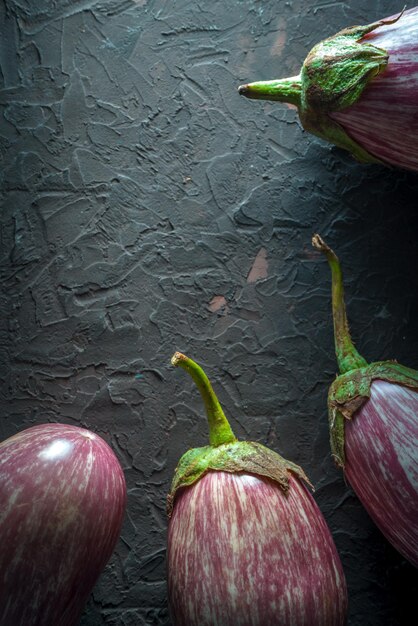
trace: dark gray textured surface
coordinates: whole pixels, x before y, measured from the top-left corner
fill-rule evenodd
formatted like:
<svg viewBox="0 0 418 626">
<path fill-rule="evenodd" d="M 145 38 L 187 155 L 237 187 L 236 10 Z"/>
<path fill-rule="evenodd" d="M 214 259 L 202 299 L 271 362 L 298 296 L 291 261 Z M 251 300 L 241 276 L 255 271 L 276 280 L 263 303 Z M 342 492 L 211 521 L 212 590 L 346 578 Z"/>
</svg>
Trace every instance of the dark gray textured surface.
<svg viewBox="0 0 418 626">
<path fill-rule="evenodd" d="M 304 467 L 316 487 L 315 496 L 333 532 L 346 573 L 350 597 L 350 626 L 395 626 L 408 623 L 407 608 L 414 608 L 418 573 L 393 551 L 372 523 L 330 459 L 326 410 L 326 391 L 336 372 L 330 309 L 330 277 L 326 263 L 310 246 L 312 232 L 320 232 L 343 260 L 350 320 L 357 347 L 369 361 L 390 358 L 418 368 L 417 174 L 355 164 L 351 157 L 302 132 L 294 111 L 282 105 L 245 101 L 235 88 L 245 81 L 296 74 L 311 45 L 341 28 L 390 15 L 402 7 L 393 1 L 379 1 L 367 10 L 365 3 L 295 1 L 81 0 L 1 0 L 0 4 L 1 208 L 1 440 L 32 424 L 50 420 L 83 425 L 100 433 L 112 445 L 124 466 L 129 489 L 129 508 L 118 548 L 96 587 L 82 619 L 82 626 L 169 626 L 165 586 L 165 496 L 177 459 L 188 447 L 206 443 L 206 430 L 200 397 L 185 373 L 171 368 L 168 361 L 177 348 L 205 365 L 237 435 L 261 441 Z"/>
</svg>

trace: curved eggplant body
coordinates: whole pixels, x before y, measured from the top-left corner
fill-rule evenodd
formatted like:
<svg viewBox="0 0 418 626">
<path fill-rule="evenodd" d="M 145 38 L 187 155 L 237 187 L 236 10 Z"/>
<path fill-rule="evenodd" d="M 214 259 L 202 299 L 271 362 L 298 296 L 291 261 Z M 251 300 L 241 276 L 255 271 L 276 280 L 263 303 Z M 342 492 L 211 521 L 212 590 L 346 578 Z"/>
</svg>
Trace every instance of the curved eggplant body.
<svg viewBox="0 0 418 626">
<path fill-rule="evenodd" d="M 72 626 L 77 624 L 93 586 L 108 561 L 118 540 L 126 504 L 126 487 L 123 471 L 113 451 L 101 437 L 85 429 L 62 424 L 46 424 L 26 429 L 0 444 L 0 626 Z"/>
<path fill-rule="evenodd" d="M 287 78 L 249 83 L 238 88 L 240 94 L 252 99 L 262 99 L 289 103 L 297 107 L 302 125 L 308 131 L 350 152 L 361 162 L 369 163 L 378 162 L 418 172 L 418 154 L 416 138 L 418 134 L 418 7 L 413 7 L 394 16 L 368 24 L 346 28 L 320 42 L 308 54 L 303 64 L 300 74 Z"/>
<path fill-rule="evenodd" d="M 217 471 L 207 473 L 196 483 L 178 492 L 168 530 L 168 580 L 169 598 L 173 621 L 178 626 L 339 626 L 346 623 L 347 595 L 344 573 L 332 538 L 323 516 L 311 495 L 297 478 L 290 476 L 289 489 L 287 495 L 272 481 L 247 474 Z"/>
<path fill-rule="evenodd" d="M 372 383 L 370 397 L 356 413 L 352 419 L 345 421 L 345 451 L 346 455 L 344 471 L 347 479 L 373 520 L 394 547 L 418 568 L 418 392 L 403 386 L 378 380 Z"/>
<path fill-rule="evenodd" d="M 365 36 L 362 40 L 387 51 L 389 55 L 388 65 L 383 72 L 371 80 L 356 103 L 341 111 L 330 113 L 330 117 L 339 122 L 350 136 L 371 154 L 387 163 L 418 172 L 418 152 L 417 147 L 418 125 L 418 7 L 414 7 L 403 14 L 399 21 L 389 25 L 381 26 Z"/>
</svg>

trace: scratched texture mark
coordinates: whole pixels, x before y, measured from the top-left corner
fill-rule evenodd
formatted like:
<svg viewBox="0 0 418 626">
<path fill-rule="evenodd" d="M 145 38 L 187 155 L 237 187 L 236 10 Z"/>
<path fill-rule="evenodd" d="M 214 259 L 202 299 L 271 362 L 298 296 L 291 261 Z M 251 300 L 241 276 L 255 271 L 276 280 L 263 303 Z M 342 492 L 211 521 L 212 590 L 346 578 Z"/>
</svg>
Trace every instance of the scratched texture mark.
<svg viewBox="0 0 418 626">
<path fill-rule="evenodd" d="M 58 421 L 85 426 L 101 434 L 112 446 L 124 466 L 129 489 L 129 505 L 121 539 L 86 608 L 81 626 L 169 626 L 165 584 L 165 496 L 178 457 L 189 447 L 206 443 L 206 428 L 199 396 L 188 378 L 168 365 L 173 352 L 180 349 L 204 364 L 238 435 L 261 441 L 304 467 L 316 487 L 316 498 L 334 534 L 350 588 L 350 625 L 393 626 L 404 624 L 411 607 L 418 574 L 394 552 L 373 525 L 329 457 L 325 394 L 336 373 L 330 307 L 330 279 L 326 263 L 311 249 L 310 236 L 317 231 L 336 249 L 344 264 L 349 315 L 357 347 L 369 361 L 390 358 L 418 368 L 417 175 L 357 164 L 347 155 L 303 132 L 294 111 L 286 106 L 245 101 L 235 88 L 245 81 L 296 74 L 306 53 L 317 41 L 352 23 L 365 23 L 399 11 L 395 1 L 382 0 L 367 11 L 365 3 L 256 0 L 203 1 L 177 0 L 68 0 L 48 1 L 0 0 L 0 148 L 1 238 L 0 291 L 1 439 L 35 423 Z"/>
</svg>

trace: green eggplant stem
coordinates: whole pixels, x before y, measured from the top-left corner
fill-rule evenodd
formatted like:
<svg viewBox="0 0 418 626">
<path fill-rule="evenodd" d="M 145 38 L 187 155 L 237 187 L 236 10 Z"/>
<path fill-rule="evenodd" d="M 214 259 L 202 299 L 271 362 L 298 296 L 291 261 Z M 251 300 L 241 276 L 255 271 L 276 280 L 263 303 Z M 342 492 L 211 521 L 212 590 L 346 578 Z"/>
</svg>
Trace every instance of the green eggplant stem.
<svg viewBox="0 0 418 626">
<path fill-rule="evenodd" d="M 325 255 L 331 270 L 332 278 L 332 304 L 334 331 L 335 348 L 338 365 L 341 375 L 353 370 L 364 367 L 368 365 L 364 358 L 359 354 L 352 341 L 349 329 L 344 298 L 344 290 L 341 266 L 338 258 L 334 252 L 317 233 L 312 238 L 312 245 Z"/>
<path fill-rule="evenodd" d="M 200 391 L 206 410 L 209 428 L 209 441 L 211 446 L 217 446 L 237 441 L 209 380 L 202 368 L 194 360 L 179 352 L 175 352 L 171 360 L 172 365 L 181 367 L 190 375 Z"/>
<path fill-rule="evenodd" d="M 276 80 L 262 81 L 245 84 L 238 87 L 239 94 L 251 99 L 261 99 L 292 104 L 299 108 L 301 107 L 302 89 L 301 75 L 297 75 L 289 78 L 285 78 Z"/>
</svg>

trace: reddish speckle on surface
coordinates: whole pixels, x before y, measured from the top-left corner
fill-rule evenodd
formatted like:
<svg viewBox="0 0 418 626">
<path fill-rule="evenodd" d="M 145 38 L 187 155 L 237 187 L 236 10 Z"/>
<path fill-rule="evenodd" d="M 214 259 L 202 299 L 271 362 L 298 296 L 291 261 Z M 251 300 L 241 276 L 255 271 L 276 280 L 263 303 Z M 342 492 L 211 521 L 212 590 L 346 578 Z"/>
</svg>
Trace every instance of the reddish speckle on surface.
<svg viewBox="0 0 418 626">
<path fill-rule="evenodd" d="M 267 252 L 265 248 L 261 248 L 258 253 L 254 261 L 247 278 L 247 283 L 253 283 L 259 280 L 266 278 L 268 274 L 268 267 Z"/>
<path fill-rule="evenodd" d="M 218 312 L 218 311 L 226 308 L 227 306 L 227 302 L 224 296 L 214 296 L 210 302 L 209 303 L 208 307 L 211 312 Z"/>
<path fill-rule="evenodd" d="M 281 16 L 277 21 L 277 35 L 270 50 L 270 54 L 274 57 L 280 57 L 283 51 L 287 41 L 286 30 L 286 20 Z"/>
</svg>

